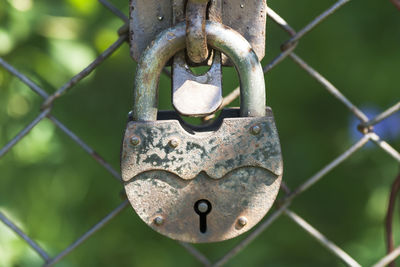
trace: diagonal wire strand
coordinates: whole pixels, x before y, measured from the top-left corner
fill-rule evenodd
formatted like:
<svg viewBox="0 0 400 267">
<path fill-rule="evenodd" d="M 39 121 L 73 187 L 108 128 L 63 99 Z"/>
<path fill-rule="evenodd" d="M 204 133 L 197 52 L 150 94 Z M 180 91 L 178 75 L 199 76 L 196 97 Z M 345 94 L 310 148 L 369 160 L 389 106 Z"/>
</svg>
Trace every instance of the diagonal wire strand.
<svg viewBox="0 0 400 267">
<path fill-rule="evenodd" d="M 122 21 L 127 22 L 128 22 L 129 19 L 128 18 L 124 13 L 113 5 L 113 4 L 106 0 L 98 0 L 101 4 L 115 15 L 121 19 Z"/>
<path fill-rule="evenodd" d="M 18 71 L 12 66 L 2 58 L 0 56 L 0 65 L 9 72 L 20 80 L 35 92 L 43 98 L 47 98 L 48 96 L 48 94 L 40 87 L 30 79 L 29 78 Z"/>
<path fill-rule="evenodd" d="M 334 97 L 341 101 L 352 113 L 363 122 L 367 122 L 368 121 L 368 117 L 359 109 L 352 103 L 330 82 L 318 72 L 310 66 L 298 56 L 294 53 L 291 53 L 290 56 L 294 61 L 296 63 L 308 73 L 315 79 L 324 86 L 327 91 L 331 93 Z"/>
<path fill-rule="evenodd" d="M 122 181 L 122 179 L 119 173 L 105 160 L 93 149 L 79 138 L 79 137 L 70 130 L 63 124 L 54 117 L 50 115 L 48 118 L 60 129 L 65 133 L 83 149 L 90 155 L 101 165 L 109 172 L 111 173 L 113 177 L 117 179 L 118 181 Z"/>
<path fill-rule="evenodd" d="M 46 99 L 49 95 L 39 86 L 25 75 L 13 67 L 7 62 L 4 59 L 0 58 L 0 65 L 8 71 L 13 75 L 15 76 L 26 85 L 30 88 L 36 93 L 44 99 Z"/>
<path fill-rule="evenodd" d="M 371 133 L 370 136 L 372 141 L 376 144 L 400 163 L 400 153 L 397 151 L 391 146 L 388 143 L 381 139 L 380 138 L 376 133 Z"/>
<path fill-rule="evenodd" d="M 331 171 L 347 159 L 353 154 L 361 148 L 369 141 L 370 137 L 370 135 L 365 135 L 356 143 L 346 151 L 327 165 L 307 180 L 290 194 L 289 199 L 292 199 L 305 191 L 317 182 L 328 173 Z"/>
<path fill-rule="evenodd" d="M 211 263 L 207 257 L 190 244 L 179 241 L 178 243 L 183 247 L 194 257 L 205 266 L 211 266 Z"/>
<path fill-rule="evenodd" d="M 349 2 L 351 0 L 339 0 L 337 2 L 322 13 L 313 20 L 299 31 L 290 39 L 283 45 L 286 46 L 290 46 L 297 42 L 299 39 L 303 37 L 329 16 L 333 14 L 340 8 L 345 4 Z"/>
<path fill-rule="evenodd" d="M 275 22 L 291 35 L 292 37 L 282 45 L 284 51 L 280 54 L 267 65 L 263 69 L 265 74 L 269 71 L 282 61 L 293 52 L 299 39 L 303 37 L 313 29 L 320 23 L 328 17 L 334 13 L 341 7 L 345 4 L 351 0 L 340 0 L 333 5 L 316 18 L 313 20 L 297 33 L 294 30 L 287 22 L 268 6 L 267 11 L 267 15 L 272 18 Z M 219 110 L 227 106 L 240 95 L 240 89 L 241 88 L 237 87 L 229 94 L 223 102 L 219 109 Z M 205 119 L 208 120 L 212 118 L 212 116 L 209 116 Z"/>
<path fill-rule="evenodd" d="M 49 116 L 51 109 L 51 104 L 58 96 L 56 91 L 56 98 L 51 97 L 39 86 L 26 76 L 21 73 L 8 63 L 4 59 L 0 57 L 0 65 L 9 72 L 20 80 L 41 97 L 48 101 L 38 116 L 14 138 L 0 150 L 0 157 L 6 154 L 12 147 L 32 130 L 40 121 L 46 117 L 49 117 L 53 122 L 97 160 L 101 164 L 108 170 L 118 179 L 120 179 L 119 174 L 111 168 L 111 166 L 88 146 L 79 139 L 75 134 L 70 131 L 61 123 L 52 116 Z M 54 264 L 69 253 L 102 227 L 110 220 L 116 216 L 123 208 L 127 206 L 128 201 L 125 201 L 91 229 L 68 248 L 62 252 L 52 260 L 50 262 L 50 258 L 45 251 L 23 232 L 11 221 L 0 212 L 0 220 L 9 227 L 29 244 L 46 262 L 45 266 L 50 266 Z M 86 68 L 74 77 L 62 87 L 60 89 L 57 93 L 62 93 L 67 90 L 82 79 L 91 73 L 94 69 L 117 49 L 127 38 L 127 34 L 121 35 L 119 39 L 104 52 L 93 62 Z M 106 1 L 101 1 L 107 5 Z M 112 7 L 109 3 L 108 8 Z"/>
<path fill-rule="evenodd" d="M 294 36 L 296 35 L 296 31 L 290 26 L 286 20 L 279 15 L 272 9 L 268 6 L 267 9 L 267 15 L 277 24 L 289 34 L 289 35 Z"/>
<path fill-rule="evenodd" d="M 351 257 L 339 247 L 327 238 L 310 224 L 308 223 L 302 218 L 294 212 L 288 209 L 285 209 L 285 214 L 302 228 L 327 249 L 332 253 L 338 257 L 345 263 L 349 266 L 353 266 L 360 267 L 360 265 Z M 287 197 L 291 191 L 284 181 L 281 183 L 281 187 L 284 191 Z"/>
<path fill-rule="evenodd" d="M 58 262 L 70 253 L 90 237 L 99 230 L 107 224 L 110 220 L 114 218 L 128 205 L 128 201 L 126 199 L 125 201 L 121 203 L 118 207 L 111 212 L 101 220 L 88 231 L 68 247 L 51 260 L 46 264 L 44 266 L 49 267 L 47 266 L 52 266 Z"/>
<path fill-rule="evenodd" d="M 49 107 L 44 110 L 24 129 L 15 137 L 7 144 L 0 150 L 0 158 L 6 154 L 10 149 L 33 129 L 41 120 L 47 116 L 51 121 L 63 131 L 73 140 L 79 145 L 87 152 L 99 163 L 107 169 L 117 180 L 122 181 L 122 180 L 118 172 L 113 169 L 112 166 L 99 155 L 89 146 L 85 143 L 75 134 L 53 116 L 50 114 L 51 108 Z M 36 88 L 33 90 L 45 99 L 47 98 L 39 92 L 44 90 L 42 89 L 32 81 L 24 75 L 18 71 L 9 64 L 3 60 L 1 60 L 2 65 L 14 75 L 18 77 L 22 81 L 31 88 Z"/>
<path fill-rule="evenodd" d="M 243 240 L 231 250 L 227 253 L 219 260 L 214 264 L 212 265 L 216 267 L 224 265 L 225 264 L 232 258 L 242 251 L 245 248 L 255 239 L 279 217 L 290 204 L 289 202 L 288 202 L 277 210 L 272 213 L 265 221 L 252 232 L 250 234 L 247 238 Z"/>
<path fill-rule="evenodd" d="M 28 243 L 30 247 L 36 251 L 45 261 L 48 261 L 50 258 L 46 252 L 34 241 L 30 238 L 18 227 L 1 212 L 0 213 L 0 220 L 12 230 L 19 236 L 27 243 Z"/>
<path fill-rule="evenodd" d="M 332 253 L 342 260 L 343 262 L 349 266 L 356 267 L 360 267 L 362 266 L 338 246 L 328 239 L 311 225 L 302 218 L 292 211 L 287 209 L 286 208 L 285 213 L 285 214 L 303 229 L 309 234 L 317 240 L 320 244 L 326 248 Z"/>
<path fill-rule="evenodd" d="M 42 111 L 36 118 L 21 131 L 8 143 L 0 150 L 0 159 L 13 147 L 24 137 L 41 121 L 50 113 L 50 109 L 45 109 L 47 110 Z"/>
<path fill-rule="evenodd" d="M 42 109 L 49 107 L 54 101 L 65 93 L 84 78 L 88 76 L 93 71 L 106 59 L 111 55 L 125 42 L 127 38 L 127 33 L 119 37 L 114 43 L 103 52 L 91 63 L 84 69 L 62 86 L 53 94 L 46 99 L 42 106 Z"/>
<path fill-rule="evenodd" d="M 333 14 L 336 10 L 349 1 L 350 0 L 339 1 L 330 8 L 307 26 L 297 33 L 294 30 L 286 21 L 275 12 L 271 9 L 268 9 L 268 14 L 278 25 L 293 37 L 284 45 L 286 46 L 285 50 L 281 55 L 285 57 L 289 55 L 298 65 L 308 72 L 311 76 L 322 84 L 329 92 L 343 103 L 348 108 L 363 122 L 367 122 L 368 120 L 367 116 L 363 113 L 353 104 L 331 83 L 324 77 L 315 70 L 309 66 L 309 65 L 293 52 L 295 46 L 297 41 L 314 27 L 319 24 L 321 20 L 326 18 L 329 15 Z M 268 69 L 268 65 L 264 68 Z"/>
<path fill-rule="evenodd" d="M 365 127 L 372 126 L 380 122 L 394 114 L 400 110 L 400 101 L 394 105 L 383 112 L 364 124 Z"/>
<path fill-rule="evenodd" d="M 382 267 L 386 266 L 391 262 L 393 261 L 400 256 L 400 246 L 396 248 L 392 251 L 392 252 L 388 254 L 380 260 L 375 264 L 371 267 Z"/>
</svg>

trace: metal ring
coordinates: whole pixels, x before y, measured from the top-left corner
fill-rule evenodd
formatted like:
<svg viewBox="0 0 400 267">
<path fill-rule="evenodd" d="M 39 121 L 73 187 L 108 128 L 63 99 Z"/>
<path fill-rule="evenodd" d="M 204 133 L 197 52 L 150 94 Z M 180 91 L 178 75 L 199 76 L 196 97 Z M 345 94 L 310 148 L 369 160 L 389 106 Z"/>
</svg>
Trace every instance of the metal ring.
<svg viewBox="0 0 400 267">
<path fill-rule="evenodd" d="M 207 21 L 206 26 L 207 40 L 209 45 L 227 55 L 233 62 L 239 74 L 241 93 L 241 116 L 248 117 L 264 116 L 266 111 L 264 76 L 261 65 L 257 56 L 246 39 L 237 32 L 230 28 L 219 23 Z M 134 89 L 133 119 L 139 121 L 153 121 L 157 119 L 158 103 L 158 96 L 157 91 L 159 79 L 162 69 L 169 59 L 179 51 L 185 48 L 186 30 L 186 23 L 183 22 L 171 28 L 165 30 L 159 34 L 156 38 L 146 49 L 143 53 L 137 67 Z"/>
</svg>

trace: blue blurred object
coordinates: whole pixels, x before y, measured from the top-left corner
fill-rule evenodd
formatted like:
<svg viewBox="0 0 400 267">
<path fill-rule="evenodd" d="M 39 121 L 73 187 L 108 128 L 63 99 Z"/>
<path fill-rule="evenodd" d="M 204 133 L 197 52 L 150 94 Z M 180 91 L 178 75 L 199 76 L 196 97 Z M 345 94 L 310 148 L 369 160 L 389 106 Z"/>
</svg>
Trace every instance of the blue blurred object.
<svg viewBox="0 0 400 267">
<path fill-rule="evenodd" d="M 374 127 L 374 132 L 378 135 L 383 139 L 388 142 L 398 140 L 400 139 L 400 113 L 397 112 L 372 127 Z M 350 121 L 350 125 L 349 129 L 350 133 L 350 136 L 353 141 L 357 141 L 362 137 L 362 133 L 357 130 L 357 126 L 360 124 L 360 120 L 353 115 L 352 114 Z M 384 111 L 376 106 L 372 105 L 367 105 L 360 108 L 366 114 L 369 119 L 371 119 L 375 117 Z"/>
</svg>

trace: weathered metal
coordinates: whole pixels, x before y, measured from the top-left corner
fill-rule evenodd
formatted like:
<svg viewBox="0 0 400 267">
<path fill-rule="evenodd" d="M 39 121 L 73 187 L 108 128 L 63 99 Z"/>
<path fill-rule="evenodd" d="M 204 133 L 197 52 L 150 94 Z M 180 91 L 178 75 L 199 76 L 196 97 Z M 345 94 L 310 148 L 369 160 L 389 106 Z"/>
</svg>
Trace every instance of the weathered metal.
<svg viewBox="0 0 400 267">
<path fill-rule="evenodd" d="M 193 74 L 186 62 L 184 52 L 182 51 L 175 55 L 174 57 L 172 69 L 172 102 L 176 111 L 182 115 L 198 117 L 205 116 L 214 113 L 219 108 L 222 103 L 222 80 L 221 57 L 221 53 L 217 51 L 214 51 L 214 56 L 211 68 L 205 73 L 201 75 L 197 75 Z"/>
<path fill-rule="evenodd" d="M 204 129 L 192 129 L 176 116 L 169 115 L 170 119 L 162 120 L 141 122 L 133 121 L 128 123 L 123 145 L 122 164 L 122 172 L 123 180 L 127 181 L 139 174 L 151 170 L 165 170 L 183 179 L 188 180 L 195 178 L 203 170 L 211 179 L 220 179 L 233 169 L 250 166 L 266 169 L 278 176 L 282 173 L 280 158 L 279 138 L 275 128 L 271 109 L 267 108 L 265 117 L 239 117 L 239 111 L 226 111 L 221 115 L 223 119 Z M 252 129 L 255 125 L 260 129 L 257 135 L 252 134 Z M 132 138 L 141 140 L 138 145 L 131 145 Z M 176 145 L 170 146 L 171 140 L 175 140 Z"/>
<path fill-rule="evenodd" d="M 265 116 L 265 90 L 264 77 L 261 65 L 255 53 L 245 38 L 235 31 L 226 26 L 213 22 L 206 22 L 207 39 L 210 46 L 220 51 L 229 56 L 236 68 L 240 76 L 241 96 L 241 112 L 242 116 Z M 179 51 L 184 49 L 185 45 L 186 27 L 185 23 L 179 23 L 179 24 L 160 33 L 157 37 L 144 52 L 138 64 L 136 75 L 134 94 L 133 116 L 134 120 L 147 121 L 152 121 L 156 120 L 157 114 L 157 91 L 159 76 L 163 67 L 171 57 Z"/>
<path fill-rule="evenodd" d="M 206 37 L 205 26 L 207 6 L 209 0 L 188 0 L 186 6 L 186 48 L 188 56 L 190 60 L 196 63 L 200 63 L 207 60 L 209 52 L 207 46 L 207 41 Z"/>
<path fill-rule="evenodd" d="M 247 231 L 261 220 L 271 207 L 278 193 L 282 176 L 282 160 L 279 140 L 271 110 L 265 106 L 265 88 L 263 72 L 259 60 L 248 42 L 237 32 L 221 24 L 208 21 L 206 25 L 207 40 L 210 46 L 228 55 L 239 73 L 241 89 L 241 108 L 222 112 L 218 120 L 207 126 L 201 127 L 190 126 L 182 121 L 176 112 L 159 113 L 157 106 L 157 89 L 159 76 L 168 59 L 185 47 L 185 21 L 160 33 L 144 52 L 138 64 L 135 82 L 133 112 L 125 133 L 121 154 L 121 170 L 125 188 L 129 201 L 142 220 L 157 231 L 171 238 L 187 242 L 197 243 L 222 241 L 236 236 Z"/>
<path fill-rule="evenodd" d="M 267 5 L 266 0 L 231 0 L 227 1 L 223 1 L 223 10 L 222 23 L 236 30 L 247 39 L 256 53 L 260 61 L 264 58 L 265 52 L 265 45 L 266 35 L 265 31 L 266 27 L 267 9 Z M 223 58 L 223 64 L 227 60 Z"/>
<path fill-rule="evenodd" d="M 265 117 L 240 117 L 239 110 L 224 110 L 219 120 L 204 128 L 188 127 L 174 112 L 160 113 L 159 120 L 150 122 L 129 122 L 125 134 L 121 158 L 121 169 L 127 195 L 133 207 L 142 220 L 155 230 L 171 238 L 187 242 L 197 243 L 222 241 L 244 233 L 259 222 L 270 208 L 278 193 L 282 175 L 282 161 L 279 140 L 272 113 L 268 107 Z M 207 200 L 213 208 L 205 217 L 206 230 L 201 229 L 200 216 L 195 209 L 195 204 L 200 200 Z M 138 137 L 141 141 L 139 145 L 133 146 L 129 140 L 133 137 Z M 260 126 L 259 135 L 252 135 L 251 130 L 254 125 Z M 173 139 L 179 140 L 179 145 L 173 148 L 168 143 Z M 157 218 L 163 218 L 162 223 L 156 223 Z M 202 211 L 199 204 L 198 211 Z"/>
<path fill-rule="evenodd" d="M 145 49 L 156 37 L 162 31 L 178 23 L 173 21 L 172 8 L 175 12 L 180 12 L 183 16 L 185 0 L 130 0 L 130 38 L 131 55 L 135 61 L 139 61 L 142 54 Z M 242 35 L 250 43 L 260 60 L 265 56 L 265 36 L 266 14 L 266 0 L 231 0 L 227 1 L 215 0 L 211 0 L 209 11 L 209 17 L 213 16 L 213 20 L 217 21 L 218 13 L 223 13 L 220 22 L 234 29 Z M 227 65 L 227 59 L 225 55 L 222 56 L 223 65 Z M 217 6 L 219 1 L 221 2 L 222 7 Z"/>
<path fill-rule="evenodd" d="M 187 5 L 186 20 L 181 8 L 183 4 L 182 0 L 173 0 L 173 19 L 174 25 L 181 21 L 186 21 L 186 51 L 189 56 L 185 57 L 186 52 L 182 51 L 174 55 L 172 66 L 172 100 L 175 110 L 181 114 L 186 116 L 199 117 L 214 113 L 222 103 L 222 82 L 221 53 L 212 49 L 209 61 L 213 60 L 211 67 L 207 72 L 202 75 L 198 75 L 193 74 L 189 66 L 193 60 L 191 61 L 190 55 L 194 50 L 198 51 L 203 49 L 199 46 L 207 47 L 205 28 L 205 14 L 208 1 L 200 0 L 200 4 L 193 0 L 189 1 Z M 208 9 L 209 21 L 221 22 L 221 12 L 222 0 L 212 0 Z M 208 55 L 208 51 L 202 51 L 206 54 L 201 62 L 207 59 Z M 196 35 L 199 40 L 194 39 L 192 35 Z"/>
</svg>

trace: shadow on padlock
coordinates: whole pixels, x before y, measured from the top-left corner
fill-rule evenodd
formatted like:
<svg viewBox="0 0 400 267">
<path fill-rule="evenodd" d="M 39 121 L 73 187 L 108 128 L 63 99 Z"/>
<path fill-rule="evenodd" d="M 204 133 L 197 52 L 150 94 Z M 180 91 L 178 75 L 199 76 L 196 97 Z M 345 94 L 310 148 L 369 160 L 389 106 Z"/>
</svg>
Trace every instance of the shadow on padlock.
<svg viewBox="0 0 400 267">
<path fill-rule="evenodd" d="M 271 207 L 278 193 L 282 176 L 282 160 L 279 139 L 271 109 L 265 106 L 265 89 L 263 72 L 257 57 L 246 40 L 238 33 L 218 23 L 207 22 L 206 29 L 209 45 L 225 54 L 231 59 L 239 73 L 241 89 L 241 109 L 224 110 L 216 121 L 204 127 L 186 125 L 175 111 L 157 112 L 157 94 L 158 78 L 165 63 L 185 46 L 185 24 L 180 24 L 159 34 L 156 39 L 145 51 L 138 65 L 135 82 L 133 116 L 128 123 L 123 142 L 121 157 L 121 170 L 128 199 L 140 218 L 156 231 L 171 238 L 191 243 L 215 242 L 233 238 L 249 230 L 261 220 Z"/>
</svg>

